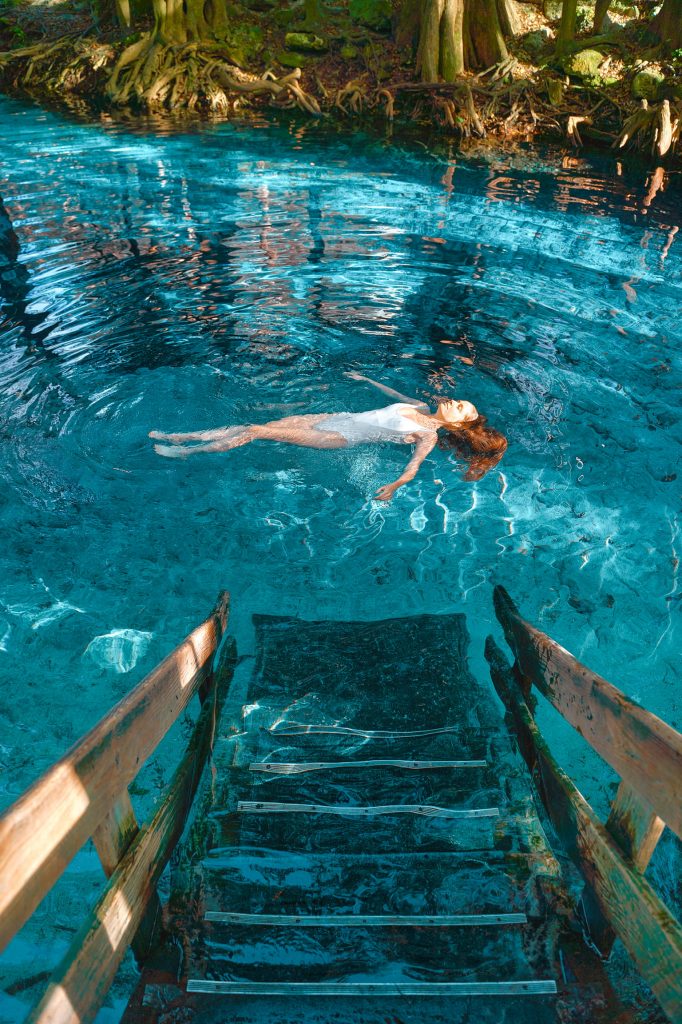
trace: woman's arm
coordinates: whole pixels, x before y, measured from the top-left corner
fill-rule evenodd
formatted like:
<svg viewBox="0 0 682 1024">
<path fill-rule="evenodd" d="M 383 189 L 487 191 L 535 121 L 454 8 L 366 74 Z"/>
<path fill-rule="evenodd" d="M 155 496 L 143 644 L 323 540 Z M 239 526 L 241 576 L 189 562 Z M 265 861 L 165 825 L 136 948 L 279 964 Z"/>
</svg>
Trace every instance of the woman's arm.
<svg viewBox="0 0 682 1024">
<path fill-rule="evenodd" d="M 394 493 L 402 486 L 414 478 L 424 460 L 433 449 L 437 441 L 437 434 L 424 434 L 420 436 L 413 454 L 404 471 L 398 479 L 392 483 L 379 488 L 375 495 L 375 500 L 390 501 Z"/>
<path fill-rule="evenodd" d="M 426 403 L 404 395 L 393 389 L 381 383 L 375 381 L 355 371 L 344 374 L 348 377 L 354 380 L 369 383 L 387 395 L 401 402 L 430 411 Z"/>
</svg>

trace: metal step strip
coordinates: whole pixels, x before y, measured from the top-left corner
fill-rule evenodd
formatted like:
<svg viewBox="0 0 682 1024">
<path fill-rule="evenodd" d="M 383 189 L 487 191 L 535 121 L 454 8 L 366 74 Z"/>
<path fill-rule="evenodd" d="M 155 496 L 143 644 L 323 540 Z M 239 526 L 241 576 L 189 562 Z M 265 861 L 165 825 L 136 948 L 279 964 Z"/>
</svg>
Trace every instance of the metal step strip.
<svg viewBox="0 0 682 1024">
<path fill-rule="evenodd" d="M 284 763 L 276 762 L 256 762 L 249 765 L 250 771 L 281 775 L 293 775 L 335 769 L 352 769 L 382 767 L 393 767 L 410 770 L 444 769 L 463 768 L 482 768 L 487 766 L 487 762 L 483 760 L 444 760 L 440 761 L 418 760 L 376 759 L 370 760 L 323 762 Z"/>
<path fill-rule="evenodd" d="M 407 982 L 389 983 L 283 982 L 279 983 L 261 982 L 221 981 L 197 979 L 190 979 L 187 983 L 187 992 L 223 995 L 276 996 L 298 995 L 303 996 L 438 996 L 450 997 L 554 995 L 558 992 L 554 980 L 539 980 L 492 982 Z"/>
<path fill-rule="evenodd" d="M 293 736 L 305 734 L 320 735 L 332 734 L 355 736 L 366 738 L 408 738 L 430 736 L 457 732 L 461 730 L 461 726 L 454 725 L 428 729 L 408 731 L 382 730 L 364 730 L 348 727 L 320 724 L 308 724 L 291 721 L 270 727 L 267 731 L 274 735 Z"/>
<path fill-rule="evenodd" d="M 368 806 L 323 805 L 274 802 L 240 801 L 237 805 L 237 811 L 244 813 L 289 813 L 330 814 L 348 817 L 371 817 L 383 815 L 409 814 L 452 819 L 466 819 L 491 818 L 499 816 L 499 808 L 451 809 L 428 805 L 397 804 Z"/>
<path fill-rule="evenodd" d="M 395 914 L 383 915 L 339 915 L 329 914 L 323 915 L 261 914 L 209 911 L 204 915 L 207 922 L 242 925 L 318 927 L 387 927 L 396 926 L 419 927 L 464 927 L 527 924 L 527 916 L 523 913 L 502 913 L 482 914 L 408 915 Z"/>
</svg>

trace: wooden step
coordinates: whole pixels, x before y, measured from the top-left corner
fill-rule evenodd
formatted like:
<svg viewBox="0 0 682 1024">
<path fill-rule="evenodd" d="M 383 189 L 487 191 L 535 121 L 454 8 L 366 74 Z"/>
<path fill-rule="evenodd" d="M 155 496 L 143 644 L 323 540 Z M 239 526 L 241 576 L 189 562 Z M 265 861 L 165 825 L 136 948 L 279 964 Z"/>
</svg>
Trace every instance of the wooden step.
<svg viewBox="0 0 682 1024">
<path fill-rule="evenodd" d="M 201 862 L 203 898 L 208 909 L 217 911 L 225 907 L 242 912 L 309 914 L 423 914 L 428 915 L 518 912 L 539 914 L 537 876 L 547 869 L 544 862 L 531 855 L 517 855 L 491 851 L 482 856 L 460 853 L 320 854 L 253 848 L 224 847 L 211 851 Z"/>
</svg>

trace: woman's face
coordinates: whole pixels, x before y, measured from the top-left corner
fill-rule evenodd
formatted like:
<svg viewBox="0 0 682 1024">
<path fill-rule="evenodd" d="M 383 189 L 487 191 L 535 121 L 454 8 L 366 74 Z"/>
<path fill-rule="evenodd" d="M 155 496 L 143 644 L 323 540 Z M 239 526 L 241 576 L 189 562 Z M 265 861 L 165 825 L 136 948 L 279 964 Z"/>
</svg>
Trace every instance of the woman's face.
<svg viewBox="0 0 682 1024">
<path fill-rule="evenodd" d="M 453 399 L 439 404 L 439 413 L 440 417 L 445 423 L 456 424 L 460 424 L 473 421 L 478 418 L 478 412 L 475 406 L 470 402 L 463 400 L 457 400 Z"/>
</svg>

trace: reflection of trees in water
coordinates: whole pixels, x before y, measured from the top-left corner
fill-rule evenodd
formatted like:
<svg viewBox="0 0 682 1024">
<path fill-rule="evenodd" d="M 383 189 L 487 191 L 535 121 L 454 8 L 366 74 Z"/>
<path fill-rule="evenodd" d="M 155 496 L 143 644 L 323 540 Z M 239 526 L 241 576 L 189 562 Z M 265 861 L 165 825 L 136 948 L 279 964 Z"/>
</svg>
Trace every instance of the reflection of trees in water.
<svg viewBox="0 0 682 1024">
<path fill-rule="evenodd" d="M 0 196 L 0 298 L 2 302 L 0 309 L 9 326 L 19 326 L 26 342 L 27 351 L 32 352 L 41 347 L 44 340 L 50 333 L 50 325 L 46 323 L 49 311 L 31 312 L 31 285 L 29 270 L 20 259 L 20 244 L 9 213 Z"/>
</svg>

